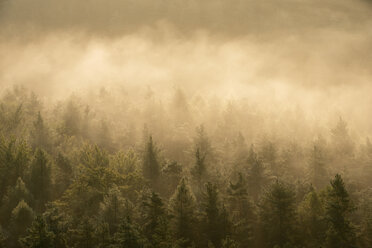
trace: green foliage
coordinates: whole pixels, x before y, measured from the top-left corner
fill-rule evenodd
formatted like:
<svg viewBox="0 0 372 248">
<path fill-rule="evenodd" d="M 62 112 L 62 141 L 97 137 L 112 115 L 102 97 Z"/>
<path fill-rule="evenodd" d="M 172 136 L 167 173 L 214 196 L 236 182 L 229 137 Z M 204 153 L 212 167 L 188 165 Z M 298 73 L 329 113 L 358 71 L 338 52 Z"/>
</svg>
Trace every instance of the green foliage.
<svg viewBox="0 0 372 248">
<path fill-rule="evenodd" d="M 241 173 L 238 174 L 238 179 L 235 184 L 230 182 L 228 190 L 228 199 L 233 225 L 234 233 L 234 237 L 236 237 L 244 247 L 249 247 L 252 243 L 254 236 L 254 227 L 256 223 L 256 218 L 255 214 L 254 207 L 248 196 L 247 183 Z"/>
<path fill-rule="evenodd" d="M 50 248 L 54 247 L 53 244 L 54 234 L 48 230 L 47 224 L 46 223 L 43 217 L 39 216 L 38 215 L 32 224 L 32 225 L 28 230 L 27 234 L 28 235 L 23 238 L 20 239 L 20 241 L 24 247 L 35 248 Z"/>
<path fill-rule="evenodd" d="M 328 229 L 327 233 L 326 246 L 330 248 L 343 247 L 356 247 L 356 238 L 354 228 L 350 222 L 349 217 L 354 210 L 353 206 L 343 180 L 341 176 L 337 174 L 334 179 L 330 181 L 331 186 L 328 192 L 326 202 L 326 218 L 328 222 Z"/>
<path fill-rule="evenodd" d="M 277 245 L 281 247 L 292 244 L 294 242 L 295 226 L 296 222 L 295 199 L 295 195 L 291 187 L 281 182 L 278 181 L 272 184 L 263 197 L 262 201 L 260 205 L 260 218 L 262 223 L 264 235 L 267 245 L 270 247 Z"/>
<path fill-rule="evenodd" d="M 203 221 L 202 219 L 203 227 L 203 232 L 206 236 L 207 240 L 211 241 L 214 247 L 218 248 L 221 247 L 221 241 L 229 234 L 231 230 L 229 230 L 231 225 L 229 221 L 229 218 L 225 208 L 220 205 L 219 192 L 218 194 L 217 186 L 209 182 L 205 185 L 206 189 L 204 194 L 203 209 Z"/>
<path fill-rule="evenodd" d="M 51 198 L 52 183 L 51 172 L 51 166 L 49 160 L 47 156 L 43 150 L 37 149 L 35 153 L 34 158 L 31 164 L 30 171 L 30 176 L 28 186 L 31 192 L 35 199 L 36 203 L 36 210 L 41 212 L 45 210 L 45 205 Z"/>
<path fill-rule="evenodd" d="M 155 184 L 160 174 L 160 166 L 158 160 L 158 152 L 156 147 L 151 136 L 150 135 L 146 144 L 145 149 L 143 156 L 142 166 L 142 170 L 144 178 L 148 179 L 152 184 Z"/>
<path fill-rule="evenodd" d="M 36 119 L 33 124 L 33 127 L 30 133 L 30 142 L 32 146 L 34 149 L 38 148 L 46 150 L 50 150 L 50 142 L 49 131 L 45 125 L 42 117 L 40 111 L 39 111 Z"/>
<path fill-rule="evenodd" d="M 195 235 L 194 230 L 196 222 L 196 207 L 195 198 L 190 188 L 187 184 L 185 179 L 183 178 L 180 182 L 174 194 L 170 200 L 170 210 L 172 217 L 172 228 L 174 235 L 177 240 L 184 240 L 184 247 L 190 245 L 194 239 Z"/>
<path fill-rule="evenodd" d="M 9 223 L 9 218 L 10 220 L 12 210 L 17 206 L 20 201 L 24 200 L 28 205 L 32 205 L 33 201 L 32 195 L 30 193 L 26 187 L 22 179 L 19 177 L 17 180 L 15 187 L 9 189 L 7 194 L 4 198 L 3 203 L 0 209 L 1 209 L 1 215 L 3 224 L 4 223 Z"/>
<path fill-rule="evenodd" d="M 114 239 L 114 243 L 112 247 L 115 248 L 143 248 L 145 242 L 143 237 L 142 237 L 138 227 L 134 224 L 132 223 L 131 218 L 127 217 L 125 218 L 124 218 L 120 225 L 118 232 L 115 234 Z"/>
<path fill-rule="evenodd" d="M 144 215 L 144 223 L 143 227 L 144 233 L 150 243 L 154 247 L 164 247 L 170 245 L 169 228 L 169 216 L 162 200 L 159 195 L 153 192 L 150 197 L 149 197 L 143 202 L 143 206 L 145 210 Z"/>
<path fill-rule="evenodd" d="M 30 152 L 28 147 L 26 143 L 22 141 L 18 141 L 13 139 L 9 140 L 9 141 L 4 138 L 0 137 L 0 202 L 9 188 L 8 187 L 14 186 L 19 177 L 23 179 L 25 175 L 28 168 L 28 164 L 30 159 Z"/>
<path fill-rule="evenodd" d="M 12 238 L 11 241 L 12 245 L 13 245 L 17 246 L 18 242 L 18 238 L 19 238 L 26 234 L 28 226 L 29 228 L 34 219 L 34 213 L 32 209 L 30 208 L 26 202 L 22 200 L 19 203 L 13 210 L 11 215 L 10 226 L 10 230 Z"/>
<path fill-rule="evenodd" d="M 325 235 L 327 227 L 327 223 L 325 217 L 325 213 L 324 204 L 322 200 L 314 189 L 312 189 L 311 192 L 306 195 L 305 199 L 301 203 L 299 207 L 299 225 L 301 229 L 302 237 L 303 242 L 306 244 L 306 247 L 320 247 L 324 244 L 325 240 Z"/>
</svg>

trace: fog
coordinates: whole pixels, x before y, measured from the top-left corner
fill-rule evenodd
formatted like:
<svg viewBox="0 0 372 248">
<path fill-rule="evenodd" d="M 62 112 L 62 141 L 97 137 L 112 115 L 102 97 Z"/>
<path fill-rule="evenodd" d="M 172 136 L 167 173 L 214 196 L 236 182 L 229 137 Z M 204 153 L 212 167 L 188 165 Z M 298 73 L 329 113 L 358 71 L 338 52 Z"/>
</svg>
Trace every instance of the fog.
<svg viewBox="0 0 372 248">
<path fill-rule="evenodd" d="M 367 1 L 308 1 L 304 0 L 288 1 L 193 1 L 102 1 L 98 0 L 86 2 L 66 1 L 30 1 L 14 0 L 1 3 L 0 81 L 3 88 L 13 85 L 22 85 L 50 100 L 62 98 L 74 93 L 102 87 L 111 88 L 125 88 L 135 94 L 146 91 L 149 87 L 165 97 L 169 97 L 175 87 L 180 87 L 191 97 L 199 94 L 211 96 L 217 96 L 221 99 L 246 98 L 251 102 L 273 109 L 299 106 L 306 115 L 323 120 L 325 114 L 328 119 L 341 115 L 360 128 L 360 132 L 369 131 L 371 98 L 372 57 L 370 52 L 372 48 L 372 5 Z"/>
<path fill-rule="evenodd" d="M 372 143 L 372 0 L 199 0 L 0 0 L 0 247 L 40 247 L 38 233 L 45 232 L 45 241 L 52 247 L 170 247 L 174 248 L 205 247 L 225 248 L 252 247 L 371 247 L 372 243 Z M 182 214 L 184 203 L 188 212 Z"/>
</svg>

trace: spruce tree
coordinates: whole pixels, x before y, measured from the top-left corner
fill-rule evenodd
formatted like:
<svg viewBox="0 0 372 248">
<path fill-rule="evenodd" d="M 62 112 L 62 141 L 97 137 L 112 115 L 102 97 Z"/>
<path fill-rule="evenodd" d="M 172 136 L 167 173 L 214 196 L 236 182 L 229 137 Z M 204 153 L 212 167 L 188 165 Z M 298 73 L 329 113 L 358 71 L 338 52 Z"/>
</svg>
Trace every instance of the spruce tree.
<svg viewBox="0 0 372 248">
<path fill-rule="evenodd" d="M 156 183 L 160 173 L 160 166 L 158 160 L 157 153 L 157 149 L 153 141 L 152 136 L 149 136 L 149 138 L 146 144 L 145 149 L 143 156 L 143 164 L 142 166 L 143 176 L 147 179 L 153 184 L 155 184 Z"/>
<path fill-rule="evenodd" d="M 31 136 L 31 142 L 33 149 L 39 148 L 42 149 L 47 150 L 50 148 L 49 143 L 50 145 L 49 136 L 49 132 L 47 128 L 44 123 L 44 121 L 41 115 L 40 111 L 39 110 L 36 120 L 34 121 L 30 136 Z"/>
<path fill-rule="evenodd" d="M 292 189 L 287 185 L 278 181 L 277 181 L 269 188 L 263 197 L 260 207 L 260 217 L 266 242 L 269 248 L 276 246 L 282 247 L 293 244 L 294 240 L 295 225 L 296 221 L 295 200 L 295 195 Z"/>
<path fill-rule="evenodd" d="M 144 223 L 143 227 L 144 233 L 147 238 L 153 247 L 164 247 L 168 245 L 169 239 L 169 232 L 168 228 L 169 224 L 168 223 L 169 217 L 166 209 L 162 200 L 159 195 L 154 192 L 143 202 L 143 206 L 145 210 L 144 215 Z"/>
<path fill-rule="evenodd" d="M 184 246 L 186 247 L 191 244 L 194 240 L 194 230 L 196 222 L 196 212 L 195 198 L 190 188 L 187 184 L 185 179 L 181 179 L 181 180 L 174 194 L 170 200 L 170 210 L 172 217 L 172 227 L 176 240 L 184 240 Z"/>
<path fill-rule="evenodd" d="M 54 247 L 53 243 L 54 235 L 53 233 L 49 231 L 46 223 L 43 217 L 39 216 L 38 215 L 32 224 L 32 226 L 28 229 L 28 233 L 25 237 L 20 239 L 20 241 L 24 247 L 33 248 L 50 248 Z"/>
<path fill-rule="evenodd" d="M 232 219 L 234 226 L 234 238 L 239 241 L 242 246 L 247 247 L 251 246 L 253 238 L 254 233 L 255 217 L 254 208 L 252 203 L 248 195 L 247 184 L 242 174 L 239 172 L 237 181 L 235 184 L 231 182 L 227 191 Z"/>
<path fill-rule="evenodd" d="M 302 233 L 302 239 L 306 246 L 307 247 L 315 248 L 320 247 L 324 244 L 327 225 L 325 218 L 324 206 L 317 192 L 311 187 L 311 191 L 306 195 L 304 200 L 301 203 L 299 207 L 299 219 L 300 229 Z"/>
<path fill-rule="evenodd" d="M 19 203 L 13 210 L 11 215 L 10 226 L 10 231 L 11 235 L 10 239 L 11 246 L 18 246 L 18 239 L 26 234 L 28 227 L 30 227 L 34 219 L 34 211 L 30 208 L 26 202 L 22 200 Z"/>
<path fill-rule="evenodd" d="M 347 248 L 351 248 L 356 247 L 356 238 L 354 228 L 351 223 L 349 218 L 351 213 L 354 211 L 354 208 L 342 178 L 339 174 L 336 174 L 335 178 L 330 182 L 331 186 L 328 192 L 326 202 L 326 218 L 328 222 L 328 228 L 326 242 L 326 247 L 331 248 L 342 247 Z"/>
<path fill-rule="evenodd" d="M 133 223 L 129 216 L 128 216 L 123 219 L 123 220 L 117 232 L 114 237 L 114 243 L 113 248 L 143 248 L 145 243 L 143 237 L 142 237 L 138 227 Z"/>
<path fill-rule="evenodd" d="M 33 195 L 35 199 L 36 203 L 36 210 L 40 212 L 44 210 L 46 204 L 51 198 L 51 189 L 52 185 L 51 172 L 51 167 L 50 163 L 43 150 L 37 149 L 35 153 L 34 158 L 31 164 L 30 173 L 29 183 L 28 183 L 30 191 Z"/>
<path fill-rule="evenodd" d="M 324 151 L 320 145 L 314 145 L 313 150 L 311 151 L 309 164 L 310 174 L 310 179 L 313 184 L 316 188 L 317 189 L 321 189 L 325 186 L 326 182 L 327 174 L 325 156 Z"/>
</svg>

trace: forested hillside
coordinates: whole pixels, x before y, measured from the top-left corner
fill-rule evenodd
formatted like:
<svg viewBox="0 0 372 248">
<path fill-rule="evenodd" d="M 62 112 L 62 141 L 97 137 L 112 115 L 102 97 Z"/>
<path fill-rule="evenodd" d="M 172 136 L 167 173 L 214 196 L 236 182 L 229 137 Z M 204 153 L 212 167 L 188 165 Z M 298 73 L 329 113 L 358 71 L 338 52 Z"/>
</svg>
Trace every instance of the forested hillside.
<svg viewBox="0 0 372 248">
<path fill-rule="evenodd" d="M 293 247 L 372 247 L 372 145 L 368 138 L 352 128 L 342 116 L 330 115 L 330 121 L 321 123 L 307 117 L 297 107 L 274 111 L 261 108 L 247 99 L 227 100 L 195 94 L 190 96 L 176 86 L 168 97 L 161 96 L 150 88 L 138 93 L 103 88 L 53 101 L 41 97 L 22 87 L 5 89 L 1 96 L 0 115 L 0 247 L 123 247 L 127 248 L 146 247 L 213 247 L 217 248 L 272 247 L 288 248 Z"/>
</svg>

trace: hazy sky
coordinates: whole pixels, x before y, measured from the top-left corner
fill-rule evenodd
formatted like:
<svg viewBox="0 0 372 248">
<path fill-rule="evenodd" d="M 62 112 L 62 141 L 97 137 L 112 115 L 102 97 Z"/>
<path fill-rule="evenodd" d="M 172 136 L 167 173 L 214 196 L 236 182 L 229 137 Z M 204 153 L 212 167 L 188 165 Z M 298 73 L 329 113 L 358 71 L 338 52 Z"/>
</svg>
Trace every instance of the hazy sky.
<svg viewBox="0 0 372 248">
<path fill-rule="evenodd" d="M 138 88 L 145 89 L 149 86 L 163 93 L 180 85 L 189 95 L 196 92 L 227 97 L 250 97 L 252 101 L 270 104 L 272 98 L 289 106 L 299 104 L 314 112 L 319 108 L 328 108 L 354 116 L 371 111 L 372 73 L 372 2 L 365 0 L 205 0 L 201 1 L 191 0 L 91 0 L 87 1 L 65 0 L 0 0 L 0 84 L 4 86 L 21 84 L 43 95 L 55 97 L 68 94 L 79 89 L 95 86 Z"/>
</svg>

